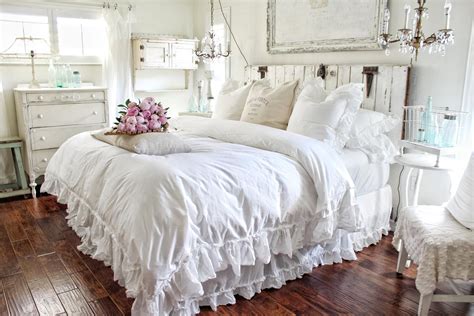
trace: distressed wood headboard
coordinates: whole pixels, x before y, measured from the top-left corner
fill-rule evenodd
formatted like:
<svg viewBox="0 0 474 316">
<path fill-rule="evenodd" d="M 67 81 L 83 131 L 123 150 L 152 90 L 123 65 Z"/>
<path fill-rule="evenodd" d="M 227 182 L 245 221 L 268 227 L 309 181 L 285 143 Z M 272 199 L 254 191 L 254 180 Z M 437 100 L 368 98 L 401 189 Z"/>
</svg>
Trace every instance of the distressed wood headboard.
<svg viewBox="0 0 474 316">
<path fill-rule="evenodd" d="M 324 79 L 326 90 L 330 91 L 335 89 L 339 86 L 352 82 L 355 83 L 364 83 L 364 99 L 362 108 L 384 113 L 397 115 L 398 117 L 403 118 L 404 111 L 402 106 L 406 106 L 409 92 L 409 78 L 410 66 L 406 65 L 389 65 L 385 64 L 377 65 L 370 64 L 366 65 L 355 64 L 351 65 L 319 65 L 252 65 L 245 68 L 245 76 L 247 81 L 255 80 L 264 78 L 269 80 L 272 86 L 280 84 L 288 81 L 299 80 L 300 83 L 297 88 L 296 97 L 302 89 L 302 82 L 308 78 L 314 78 L 318 76 Z M 399 129 L 392 134 L 393 139 L 400 139 L 402 131 L 401 123 Z"/>
</svg>

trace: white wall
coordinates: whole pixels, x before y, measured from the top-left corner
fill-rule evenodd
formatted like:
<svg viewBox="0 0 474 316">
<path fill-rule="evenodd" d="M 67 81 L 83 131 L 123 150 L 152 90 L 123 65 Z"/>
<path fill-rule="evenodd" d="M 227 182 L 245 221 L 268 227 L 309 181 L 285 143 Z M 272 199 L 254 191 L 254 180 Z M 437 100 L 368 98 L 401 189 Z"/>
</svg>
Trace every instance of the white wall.
<svg viewBox="0 0 474 316">
<path fill-rule="evenodd" d="M 451 26 L 455 32 L 455 45 L 448 48 L 446 56 L 430 55 L 426 52 L 421 53 L 417 62 L 413 64 L 410 81 L 410 87 L 409 104 L 424 104 L 428 96 L 433 96 L 433 102 L 435 106 L 448 106 L 454 109 L 461 109 L 469 41 L 474 13 L 474 0 L 451 0 L 453 4 Z M 410 64 L 410 57 L 398 53 L 397 46 L 393 45 L 391 55 L 387 57 L 383 51 L 366 51 L 288 54 L 273 55 L 268 53 L 266 46 L 267 0 L 222 0 L 223 6 L 230 7 L 233 31 L 250 64 L 327 64 L 360 63 L 375 64 L 379 63 Z M 446 174 L 432 173 L 427 172 L 421 186 L 420 203 L 441 203 L 447 199 L 449 194 L 449 178 Z M 424 29 L 427 34 L 444 26 L 444 19 L 443 8 L 445 0 L 432 0 L 427 2 L 430 17 L 424 24 Z M 208 26 L 209 22 L 205 20 L 209 10 L 208 0 L 197 0 L 195 6 L 194 28 L 196 37 L 201 38 Z M 390 33 L 395 33 L 397 28 L 401 28 L 403 21 L 403 5 L 408 2 L 414 8 L 416 0 L 390 0 L 389 5 L 391 13 Z M 240 80 L 244 79 L 244 62 L 233 43 L 231 65 L 232 77 Z M 430 185 L 437 182 L 436 186 Z"/>
<path fill-rule="evenodd" d="M 132 25 L 132 32 L 137 33 L 148 33 L 183 36 L 189 38 L 193 38 L 194 4 L 194 0 L 135 0 L 135 17 L 136 22 Z M 140 93 L 136 95 L 141 98 L 148 96 L 152 96 L 159 100 L 165 105 L 170 107 L 169 114 L 174 117 L 178 115 L 178 112 L 187 110 L 189 99 L 192 93 L 192 87 L 193 79 L 192 72 L 188 72 L 189 85 L 187 91 L 174 92 L 152 93 Z M 160 76 L 160 70 L 155 70 L 156 75 Z"/>
<path fill-rule="evenodd" d="M 178 35 L 193 37 L 193 0 L 136 0 L 131 1 L 135 9 L 135 22 L 132 26 L 132 32 Z M 20 83 L 28 83 L 31 79 L 31 66 L 15 64 L 11 65 L 0 64 L 0 82 L 2 82 L 5 100 L 5 105 L 0 110 L 0 137 L 13 136 L 18 134 L 13 93 L 13 89 Z M 187 91 L 175 93 L 158 94 L 153 95 L 166 105 L 171 107 L 170 114 L 174 116 L 179 112 L 186 109 L 191 90 L 192 84 Z M 72 65 L 73 70 L 79 70 L 83 81 L 92 82 L 97 85 L 102 84 L 102 65 Z M 0 183 L 12 180 L 13 172 L 9 158 L 10 154 L 5 151 L 0 151 Z M 37 80 L 41 82 L 47 82 L 47 65 L 37 65 L 36 70 Z M 45 1 L 36 1 L 40 3 Z M 192 75 L 190 81 L 192 83 Z"/>
</svg>

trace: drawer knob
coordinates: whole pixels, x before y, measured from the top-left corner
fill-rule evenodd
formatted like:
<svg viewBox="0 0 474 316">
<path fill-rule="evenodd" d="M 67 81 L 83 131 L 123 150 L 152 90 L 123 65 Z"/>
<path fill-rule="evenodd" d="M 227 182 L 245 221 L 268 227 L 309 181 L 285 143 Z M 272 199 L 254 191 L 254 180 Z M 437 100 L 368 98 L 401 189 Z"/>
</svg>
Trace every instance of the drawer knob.
<svg viewBox="0 0 474 316">
<path fill-rule="evenodd" d="M 45 162 L 49 161 L 48 160 L 47 158 L 44 158 L 40 161 Z"/>
<path fill-rule="evenodd" d="M 74 94 L 73 96 L 73 100 L 76 101 L 80 100 L 80 95 L 78 94 Z"/>
<path fill-rule="evenodd" d="M 92 114 L 94 115 L 98 115 L 98 112 L 97 111 L 93 111 Z"/>
<path fill-rule="evenodd" d="M 45 96 L 42 95 L 38 96 L 38 100 L 42 101 L 43 99 L 44 101 L 44 97 Z"/>
<path fill-rule="evenodd" d="M 96 99 L 96 95 L 95 94 L 91 94 L 91 98 L 94 99 Z"/>
<path fill-rule="evenodd" d="M 44 118 L 44 115 L 42 114 L 38 114 L 37 118 L 38 117 L 40 119 Z"/>
<path fill-rule="evenodd" d="M 41 141 L 45 141 L 46 139 L 46 137 L 45 136 L 41 136 L 40 139 Z"/>
</svg>

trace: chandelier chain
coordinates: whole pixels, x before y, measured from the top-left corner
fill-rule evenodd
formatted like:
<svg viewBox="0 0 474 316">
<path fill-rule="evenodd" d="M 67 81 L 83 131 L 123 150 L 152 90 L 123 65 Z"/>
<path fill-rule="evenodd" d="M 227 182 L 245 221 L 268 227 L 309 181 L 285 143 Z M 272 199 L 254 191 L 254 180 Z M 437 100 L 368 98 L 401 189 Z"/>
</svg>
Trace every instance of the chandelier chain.
<svg viewBox="0 0 474 316">
<path fill-rule="evenodd" d="M 211 9 L 210 14 L 211 26 L 211 30 L 213 29 L 214 23 L 214 0 L 210 0 L 210 7 Z"/>
</svg>

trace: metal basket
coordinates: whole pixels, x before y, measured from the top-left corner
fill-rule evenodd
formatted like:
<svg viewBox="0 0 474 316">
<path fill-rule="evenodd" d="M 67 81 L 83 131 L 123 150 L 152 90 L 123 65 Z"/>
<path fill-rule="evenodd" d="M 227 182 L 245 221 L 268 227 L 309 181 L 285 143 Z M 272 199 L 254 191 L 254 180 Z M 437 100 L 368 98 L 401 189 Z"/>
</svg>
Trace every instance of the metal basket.
<svg viewBox="0 0 474 316">
<path fill-rule="evenodd" d="M 403 148 L 409 148 L 437 155 L 437 160 L 436 165 L 438 165 L 440 156 L 447 155 L 454 155 L 465 134 L 464 131 L 466 127 L 470 113 L 450 110 L 449 108 L 433 107 L 431 111 L 427 111 L 425 105 L 404 106 L 403 135 L 401 145 L 403 154 Z"/>
</svg>

